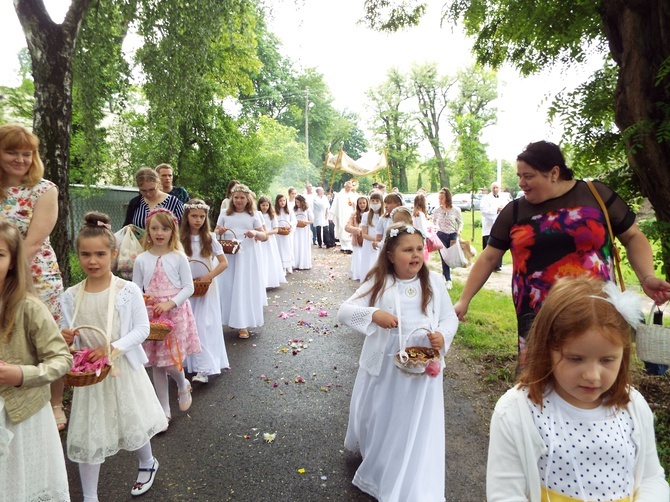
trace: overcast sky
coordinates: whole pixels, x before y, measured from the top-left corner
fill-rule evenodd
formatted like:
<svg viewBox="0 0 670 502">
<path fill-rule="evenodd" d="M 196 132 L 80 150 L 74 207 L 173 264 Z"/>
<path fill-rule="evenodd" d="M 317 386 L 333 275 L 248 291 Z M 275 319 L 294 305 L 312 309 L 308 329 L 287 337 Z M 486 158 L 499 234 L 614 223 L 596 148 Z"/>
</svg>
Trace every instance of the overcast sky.
<svg viewBox="0 0 670 502">
<path fill-rule="evenodd" d="M 471 44 L 458 30 L 450 26 L 440 27 L 441 9 L 446 0 L 428 0 L 429 10 L 419 27 L 394 34 L 384 34 L 371 31 L 358 24 L 363 15 L 363 0 L 272 0 L 273 12 L 269 23 L 270 29 L 284 42 L 281 52 L 302 67 L 314 67 L 322 74 L 332 93 L 337 107 L 358 113 L 362 118 L 359 126 L 365 131 L 368 126 L 368 118 L 365 108 L 365 91 L 383 82 L 389 69 L 394 66 L 406 72 L 415 63 L 436 62 L 442 73 L 452 74 L 472 63 Z M 484 139 L 489 145 L 488 152 L 491 157 L 499 157 L 512 161 L 527 143 L 541 139 L 560 141 L 560 128 L 547 125 L 546 110 L 550 96 L 585 79 L 592 69 L 576 68 L 557 70 L 523 80 L 507 67 L 499 72 L 501 97 L 498 101 L 498 123 L 487 130 Z M 25 46 L 25 39 L 11 2 L 4 0 L 0 2 L 0 38 L 3 49 L 0 55 L 3 70 L 0 74 L 0 85 L 15 84 L 18 65 L 16 54 L 20 48 Z M 68 5 L 69 0 L 44 0 L 56 22 L 61 20 Z"/>
</svg>

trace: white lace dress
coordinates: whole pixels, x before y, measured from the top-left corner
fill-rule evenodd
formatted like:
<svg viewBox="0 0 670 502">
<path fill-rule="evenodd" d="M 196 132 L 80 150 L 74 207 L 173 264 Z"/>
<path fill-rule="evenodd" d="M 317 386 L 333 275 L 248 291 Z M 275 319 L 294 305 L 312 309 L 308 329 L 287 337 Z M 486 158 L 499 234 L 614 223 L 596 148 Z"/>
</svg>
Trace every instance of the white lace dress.
<svg viewBox="0 0 670 502">
<path fill-rule="evenodd" d="M 360 451 L 363 459 L 353 479 L 354 485 L 381 501 L 410 502 L 440 502 L 445 500 L 445 444 L 443 382 L 441 374 L 436 377 L 406 375 L 394 365 L 393 356 L 401 349 L 397 328 L 388 331 L 380 375 L 374 376 L 359 367 L 352 393 L 348 425 L 344 446 L 351 451 Z M 401 314 L 403 333 L 409 334 L 416 328 L 430 326 L 430 321 L 421 311 L 421 287 L 417 278 L 409 281 L 398 281 L 398 294 L 402 303 Z M 371 323 L 371 315 L 366 315 L 365 307 L 356 311 L 346 323 L 359 331 L 366 330 Z M 431 346 L 425 332 L 421 331 L 410 336 L 406 345 Z"/>
<path fill-rule="evenodd" d="M 67 475 L 62 447 L 49 401 L 40 411 L 23 421 L 13 425 L 4 408 L 4 398 L 0 395 L 0 457 L 2 469 L 0 473 L 0 500 L 40 502 L 61 502 L 70 501 Z M 11 452 L 9 455 L 4 446 L 11 440 Z"/>
<path fill-rule="evenodd" d="M 165 429 L 167 425 L 165 414 L 156 396 L 155 390 L 144 368 L 140 367 L 134 370 L 126 358 L 122 355 L 115 360 L 115 366 L 119 373 L 116 377 L 110 373 L 105 379 L 94 385 L 74 388 L 72 405 L 68 428 L 67 443 L 68 458 L 74 462 L 96 464 L 103 463 L 106 457 L 112 456 L 120 450 L 134 451 L 144 445 L 157 433 Z M 109 289 L 99 293 L 91 293 L 85 292 L 75 322 L 77 326 L 92 325 L 106 331 L 108 297 Z M 116 341 L 121 336 L 118 309 L 114 314 L 110 341 Z M 86 342 L 87 333 L 82 330 L 82 346 L 98 346 L 100 342 L 96 339 Z M 116 293 L 120 296 L 128 293 L 127 288 Z"/>
<path fill-rule="evenodd" d="M 312 265 L 312 235 L 310 225 L 303 227 L 297 227 L 294 232 L 294 269 L 300 269 L 302 270 L 311 269 Z M 307 209 L 307 211 L 297 210 L 294 213 L 297 221 L 313 221 L 313 213 L 311 209 Z"/>
</svg>

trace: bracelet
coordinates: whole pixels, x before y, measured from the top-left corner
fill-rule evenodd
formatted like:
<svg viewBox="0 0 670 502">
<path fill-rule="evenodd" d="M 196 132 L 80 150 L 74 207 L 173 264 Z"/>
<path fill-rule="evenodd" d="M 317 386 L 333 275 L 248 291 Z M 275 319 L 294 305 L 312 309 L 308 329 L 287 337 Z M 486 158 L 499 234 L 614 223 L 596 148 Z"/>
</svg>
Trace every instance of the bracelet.
<svg viewBox="0 0 670 502">
<path fill-rule="evenodd" d="M 646 280 L 651 277 L 655 277 L 655 274 L 648 274 L 643 277 L 644 278 L 640 281 L 640 285 L 643 286 Z"/>
</svg>

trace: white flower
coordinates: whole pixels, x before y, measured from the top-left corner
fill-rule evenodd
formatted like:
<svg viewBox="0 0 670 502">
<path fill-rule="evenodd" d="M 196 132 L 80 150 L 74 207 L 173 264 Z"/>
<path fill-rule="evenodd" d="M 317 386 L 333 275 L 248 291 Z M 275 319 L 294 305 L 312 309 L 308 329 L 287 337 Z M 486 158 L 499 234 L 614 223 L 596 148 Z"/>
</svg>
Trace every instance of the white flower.
<svg viewBox="0 0 670 502">
<path fill-rule="evenodd" d="M 398 229 L 391 229 L 389 232 L 389 236 L 392 237 L 397 237 L 398 235 Z"/>
<path fill-rule="evenodd" d="M 407 226 L 406 229 L 407 233 L 410 234 L 414 234 L 415 232 L 415 228 L 411 226 Z"/>
<path fill-rule="evenodd" d="M 264 441 L 270 444 L 274 441 L 276 437 L 276 433 L 267 433 L 267 432 L 263 434 L 263 437 Z"/>
</svg>

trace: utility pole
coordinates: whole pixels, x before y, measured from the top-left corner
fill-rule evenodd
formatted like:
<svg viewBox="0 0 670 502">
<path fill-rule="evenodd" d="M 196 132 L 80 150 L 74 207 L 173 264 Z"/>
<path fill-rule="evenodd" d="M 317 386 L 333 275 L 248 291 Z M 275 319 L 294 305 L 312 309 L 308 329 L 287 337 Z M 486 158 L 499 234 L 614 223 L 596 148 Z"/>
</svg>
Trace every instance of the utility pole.
<svg viewBox="0 0 670 502">
<path fill-rule="evenodd" d="M 308 125 L 309 103 L 309 89 L 307 86 L 305 89 L 305 137 L 306 155 L 309 160 L 309 140 Z"/>
</svg>

